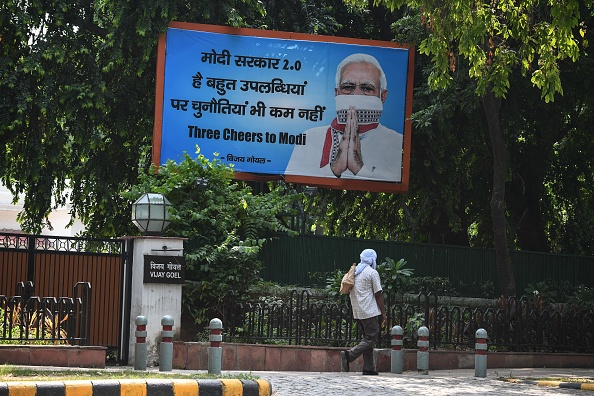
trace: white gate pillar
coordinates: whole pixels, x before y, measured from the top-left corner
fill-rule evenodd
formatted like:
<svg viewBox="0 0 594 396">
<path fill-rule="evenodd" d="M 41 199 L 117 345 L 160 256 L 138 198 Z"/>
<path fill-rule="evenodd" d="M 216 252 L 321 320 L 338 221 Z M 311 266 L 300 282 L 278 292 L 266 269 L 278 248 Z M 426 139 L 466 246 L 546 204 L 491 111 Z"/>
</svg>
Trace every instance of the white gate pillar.
<svg viewBox="0 0 594 396">
<path fill-rule="evenodd" d="M 140 237 L 129 237 L 134 240 L 131 291 L 131 302 L 129 328 L 129 355 L 128 364 L 133 366 L 135 357 L 135 319 L 141 315 L 147 318 L 146 332 L 147 356 L 147 366 L 151 367 L 158 363 L 159 358 L 158 347 L 161 335 L 161 319 L 166 315 L 170 315 L 174 319 L 173 338 L 179 339 L 181 320 L 182 294 L 182 288 L 185 278 L 185 263 L 183 257 L 183 246 L 184 238 L 174 238 L 155 236 L 142 236 Z"/>
</svg>

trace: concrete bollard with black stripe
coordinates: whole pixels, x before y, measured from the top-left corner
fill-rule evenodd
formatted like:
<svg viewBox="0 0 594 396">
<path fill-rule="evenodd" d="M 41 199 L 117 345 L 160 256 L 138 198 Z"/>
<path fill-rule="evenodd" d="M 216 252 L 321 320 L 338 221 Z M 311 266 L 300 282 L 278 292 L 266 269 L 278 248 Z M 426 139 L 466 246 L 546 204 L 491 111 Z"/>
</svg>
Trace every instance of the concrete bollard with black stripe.
<svg viewBox="0 0 594 396">
<path fill-rule="evenodd" d="M 255 380 L 223 379 L 215 380 L 169 379 L 130 379 L 128 380 L 104 380 L 92 381 L 86 380 L 37 382 L 32 381 L 12 382 L 0 382 L 0 396 L 18 395 L 23 396 L 49 395 L 54 396 L 66 396 L 77 395 L 92 396 L 115 395 L 151 395 L 192 396 L 272 396 L 272 387 L 269 381 L 261 379 Z"/>
</svg>

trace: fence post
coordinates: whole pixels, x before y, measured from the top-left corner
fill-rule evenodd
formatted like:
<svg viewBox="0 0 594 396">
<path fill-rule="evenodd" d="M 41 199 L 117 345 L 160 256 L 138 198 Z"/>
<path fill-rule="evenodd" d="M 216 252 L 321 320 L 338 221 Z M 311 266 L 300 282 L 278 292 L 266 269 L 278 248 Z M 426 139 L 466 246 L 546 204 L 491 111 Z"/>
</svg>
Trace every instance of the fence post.
<svg viewBox="0 0 594 396">
<path fill-rule="evenodd" d="M 173 317 L 169 315 L 165 315 L 161 321 L 162 328 L 161 337 L 161 342 L 159 348 L 159 371 L 172 371 L 173 347 L 172 339 L 173 337 L 173 330 L 174 321 Z"/>
<path fill-rule="evenodd" d="M 391 332 L 392 336 L 391 345 L 392 345 L 391 358 L 391 373 L 402 374 L 403 372 L 403 353 L 402 349 L 403 343 L 403 330 L 401 326 L 397 325 L 393 327 Z"/>
<path fill-rule="evenodd" d="M 146 329 L 147 321 L 147 317 L 138 315 L 135 320 L 136 328 L 135 337 L 136 337 L 134 361 L 134 370 L 146 370 L 147 362 L 147 346 L 146 341 L 147 333 Z"/>
<path fill-rule="evenodd" d="M 215 318 L 210 321 L 209 326 L 210 331 L 209 340 L 211 344 L 208 351 L 208 374 L 221 374 L 222 358 L 222 350 L 221 346 L 222 338 L 222 322 L 219 318 Z"/>
<path fill-rule="evenodd" d="M 417 357 L 417 367 L 418 371 L 427 376 L 429 367 L 429 354 L 428 350 L 429 342 L 428 340 L 429 336 L 429 331 L 427 327 L 421 326 L 418 330 L 418 340 L 417 344 L 418 348 Z"/>
<path fill-rule="evenodd" d="M 476 339 L 475 348 L 476 352 L 475 359 L 475 377 L 486 377 L 487 367 L 487 333 L 485 329 L 479 328 L 475 334 Z"/>
</svg>

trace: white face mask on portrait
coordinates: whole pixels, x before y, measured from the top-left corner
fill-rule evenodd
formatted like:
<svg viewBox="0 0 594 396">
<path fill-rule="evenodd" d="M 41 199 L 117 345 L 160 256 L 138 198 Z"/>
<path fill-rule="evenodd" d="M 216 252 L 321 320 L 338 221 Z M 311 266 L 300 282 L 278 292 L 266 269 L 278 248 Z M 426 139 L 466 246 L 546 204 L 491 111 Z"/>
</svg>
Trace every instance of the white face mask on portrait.
<svg viewBox="0 0 594 396">
<path fill-rule="evenodd" d="M 380 98 L 376 96 L 356 95 L 337 95 L 335 98 L 337 117 L 338 122 L 342 124 L 346 122 L 347 116 L 347 112 L 350 106 L 356 107 L 357 112 L 358 124 L 365 125 L 367 124 L 378 123 L 383 110 L 383 104 Z"/>
</svg>

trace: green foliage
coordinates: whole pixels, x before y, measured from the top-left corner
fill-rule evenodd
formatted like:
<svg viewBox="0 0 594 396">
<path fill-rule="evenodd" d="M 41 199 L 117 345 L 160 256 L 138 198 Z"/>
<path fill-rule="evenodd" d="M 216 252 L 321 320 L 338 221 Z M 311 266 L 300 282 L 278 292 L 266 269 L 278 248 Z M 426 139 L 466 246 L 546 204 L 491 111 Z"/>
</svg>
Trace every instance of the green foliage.
<svg viewBox="0 0 594 396">
<path fill-rule="evenodd" d="M 494 295 L 494 284 L 492 280 L 487 280 L 482 283 L 479 286 L 480 294 L 479 292 L 478 297 L 487 298 L 492 298 Z"/>
<path fill-rule="evenodd" d="M 336 299 L 343 298 L 348 298 L 346 294 L 343 295 L 339 292 L 341 283 L 343 277 L 346 272 L 343 273 L 339 268 L 335 272 L 331 273 L 326 279 L 326 283 L 325 290 L 329 297 Z"/>
<path fill-rule="evenodd" d="M 22 193 L 24 211 L 18 215 L 24 231 L 38 233 L 45 224 L 51 227 L 47 218 L 52 208 L 65 204 L 67 197 L 72 204 L 71 212 L 83 220 L 92 234 L 113 236 L 126 234 L 129 226 L 129 211 L 119 193 L 136 176 L 138 167 L 146 157 L 152 126 L 152 104 L 154 88 L 154 70 L 143 56 L 154 52 L 159 30 L 167 21 L 153 22 L 151 39 L 142 39 L 139 33 L 142 28 L 137 18 L 149 10 L 127 8 L 133 4 L 125 2 L 119 3 L 118 12 L 127 15 L 126 23 L 118 24 L 113 11 L 102 8 L 108 4 L 86 0 L 61 4 L 34 0 L 26 3 L 9 0 L 0 4 L 0 29 L 2 33 L 0 49 L 0 161 L 0 179 L 16 197 Z"/>
<path fill-rule="evenodd" d="M 23 194 L 24 210 L 19 217 L 24 231 L 36 233 L 46 224 L 50 209 L 71 199 L 71 213 L 82 220 L 91 236 L 128 235 L 136 231 L 131 224 L 129 202 L 119 194 L 135 183 L 140 169 L 148 169 L 154 114 L 156 42 L 170 20 L 386 40 L 413 44 L 424 52 L 416 55 L 410 191 L 406 195 L 320 189 L 310 212 L 326 235 L 491 247 L 494 241 L 490 213 L 491 162 L 484 110 L 476 93 L 492 82 L 495 92 L 508 98 L 501 109 L 510 163 L 500 174 L 508 175 L 505 202 L 510 244 L 519 249 L 591 255 L 594 244 L 593 143 L 591 135 L 594 84 L 591 55 L 586 43 L 592 42 L 592 2 L 488 2 L 380 0 L 378 4 L 361 0 L 343 1 L 222 0 L 215 2 L 131 2 L 86 0 L 68 3 L 6 0 L 0 4 L 0 179 L 14 195 Z M 539 99 L 544 94 L 545 101 L 555 98 L 555 108 Z"/>
<path fill-rule="evenodd" d="M 547 304 L 563 303 L 573 305 L 578 308 L 585 309 L 592 309 L 594 306 L 594 288 L 581 284 L 576 287 L 566 281 L 561 282 L 551 279 L 537 282 L 533 284 L 531 283 L 525 288 L 523 296 L 529 299 L 534 299 L 538 298 Z"/>
<path fill-rule="evenodd" d="M 250 285 L 248 292 L 249 297 L 250 301 L 259 299 L 259 297 L 268 295 L 278 297 L 284 299 L 288 299 L 291 297 L 291 293 L 299 287 L 292 285 L 281 285 L 277 283 L 273 282 L 265 281 L 261 279 L 256 282 Z"/>
<path fill-rule="evenodd" d="M 320 189 L 315 203 L 320 204 L 317 224 L 322 225 L 327 235 L 471 246 L 492 247 L 494 237 L 490 209 L 493 163 L 487 159 L 492 157 L 484 110 L 480 97 L 476 95 L 477 81 L 469 76 L 469 66 L 463 57 L 456 56 L 455 72 L 450 72 L 452 80 L 446 89 L 434 90 L 425 83 L 433 71 L 432 57 L 417 54 L 415 61 L 415 85 L 412 116 L 414 136 L 412 145 L 410 190 L 406 195 L 326 190 Z M 588 125 L 592 125 L 594 83 L 591 54 L 587 52 L 575 63 L 568 59 L 559 64 L 565 95 L 556 97 L 554 105 L 540 100 L 541 92 L 515 67 L 510 77 L 510 88 L 501 109 L 509 167 L 501 171 L 507 176 L 505 198 L 510 248 L 549 252 L 592 255 L 592 212 L 594 195 L 589 192 L 594 184 L 592 159 L 594 147 Z M 422 11 L 415 7 L 404 10 L 404 16 L 392 25 L 396 36 L 395 41 L 418 45 L 433 32 L 420 24 Z M 581 12 L 585 22 L 580 25 L 584 42 L 592 40 L 593 29 L 582 29 L 592 23 L 591 12 Z M 465 285 L 478 292 L 479 285 Z"/>
<path fill-rule="evenodd" d="M 427 293 L 431 292 L 440 296 L 459 296 L 459 293 L 452 284 L 449 278 L 441 277 L 415 277 L 410 279 L 408 286 L 408 291 L 415 294 L 422 291 Z"/>
<path fill-rule="evenodd" d="M 580 21 L 579 2 L 575 0 L 559 2 L 517 2 L 499 1 L 481 2 L 418 0 L 376 0 L 392 8 L 399 7 L 405 4 L 421 11 L 420 21 L 430 34 L 419 44 L 419 52 L 432 57 L 433 69 L 428 81 L 433 89 L 442 89 L 448 86 L 457 67 L 458 56 L 464 58 L 469 66 L 468 75 L 477 82 L 477 93 L 482 97 L 490 86 L 496 96 L 504 98 L 510 86 L 510 76 L 514 68 L 519 68 L 523 75 L 527 75 L 533 84 L 541 90 L 543 99 L 547 102 L 554 100 L 555 93 L 562 93 L 559 62 L 567 58 L 574 61 L 578 58 L 580 34 L 575 31 Z"/>
<path fill-rule="evenodd" d="M 481 282 L 472 282 L 471 284 L 467 284 L 463 281 L 459 281 L 457 285 L 454 286 L 450 285 L 452 288 L 451 292 L 453 296 L 459 296 L 474 297 L 490 299 L 495 297 L 495 286 L 492 280 L 488 279 L 488 280 Z"/>
<path fill-rule="evenodd" d="M 494 292 L 494 285 L 492 281 L 488 280 L 473 288 L 469 288 L 461 283 L 458 287 L 453 285 L 449 278 L 441 277 L 413 277 L 414 269 L 408 268 L 402 268 L 408 263 L 403 259 L 396 261 L 386 257 L 386 261 L 377 267 L 381 279 L 384 292 L 395 297 L 406 293 L 415 294 L 422 292 L 428 293 L 431 292 L 440 296 L 445 296 L 456 297 L 462 294 L 458 289 L 465 291 L 464 295 L 471 297 L 493 298 Z M 324 290 L 328 296 L 335 299 L 344 296 L 339 293 L 341 280 L 344 274 L 341 270 L 337 270 L 329 275 L 326 279 L 326 284 Z"/>
<path fill-rule="evenodd" d="M 67 331 L 62 327 L 68 319 L 68 315 L 60 319 L 48 311 L 41 317 L 36 311 L 31 315 L 26 322 L 22 322 L 22 312 L 20 303 L 13 307 L 7 317 L 7 321 L 0 321 L 0 334 L 7 334 L 12 340 L 0 340 L 0 344 L 33 344 L 37 345 L 60 344 L 69 344 L 65 339 L 68 338 Z M 4 319 L 6 314 L 5 307 L 0 307 L 0 318 Z M 53 337 L 60 340 L 51 340 Z"/>
<path fill-rule="evenodd" d="M 594 287 L 587 287 L 583 285 L 579 285 L 576 289 L 575 287 L 573 294 L 569 296 L 567 302 L 576 306 L 590 310 L 594 308 Z"/>
<path fill-rule="evenodd" d="M 558 295 L 557 291 L 553 285 L 549 282 L 546 281 L 542 281 L 535 284 L 529 283 L 524 290 L 524 297 L 531 298 L 538 297 L 547 302 L 556 302 Z"/>
<path fill-rule="evenodd" d="M 508 243 L 506 224 L 506 175 L 510 174 L 508 167 L 501 108 L 503 98 L 507 97 L 514 73 L 519 72 L 540 90 L 541 98 L 547 103 L 552 102 L 557 94 L 563 94 L 561 79 L 561 63 L 567 59 L 575 62 L 580 54 L 580 41 L 585 49 L 589 43 L 585 36 L 584 21 L 580 22 L 580 0 L 570 0 L 561 2 L 541 1 L 518 2 L 500 1 L 470 2 L 455 0 L 446 2 L 429 0 L 376 0 L 375 3 L 384 4 L 392 9 L 406 5 L 419 12 L 419 21 L 428 34 L 422 38 L 418 48 L 420 53 L 431 58 L 432 65 L 428 79 L 428 86 L 434 90 L 443 90 L 449 87 L 456 74 L 465 73 L 476 85 L 476 92 L 483 100 L 493 159 L 493 177 L 491 195 L 491 218 L 501 292 L 505 295 L 516 295 L 514 275 L 510 263 Z M 523 213 L 538 213 L 538 208 L 524 208 Z M 591 15 L 591 4 L 586 3 L 585 15 Z M 364 1 L 351 0 L 357 4 Z M 543 225 L 536 219 L 533 223 Z"/>
<path fill-rule="evenodd" d="M 264 328 L 269 323 L 273 322 L 274 315 L 271 315 L 271 312 L 278 312 L 283 307 L 287 308 L 285 301 L 277 296 L 268 294 L 263 296 L 259 296 L 257 300 L 252 302 L 252 304 L 256 304 L 264 308 L 258 311 L 264 314 L 262 316 L 258 315 L 247 314 L 243 322 L 245 326 L 249 325 L 257 329 Z M 266 337 L 260 340 L 261 344 L 284 345 L 288 344 L 287 340 L 282 338 L 283 337 L 282 330 L 277 327 L 272 326 Z M 235 330 L 238 334 L 239 343 L 243 341 L 241 335 L 246 333 L 247 329 L 243 327 L 236 327 Z M 292 316 L 296 315 L 296 308 L 294 307 L 292 312 L 288 311 L 288 314 Z"/>
<path fill-rule="evenodd" d="M 70 200 L 70 213 L 85 223 L 88 235 L 112 237 L 129 234 L 135 230 L 130 221 L 130 209 L 119 193 L 134 184 L 140 169 L 147 169 L 150 159 L 154 114 L 156 52 L 159 36 L 172 20 L 240 27 L 250 26 L 259 27 L 266 12 L 263 2 L 255 0 L 231 0 L 187 2 L 171 1 L 152 1 L 138 2 L 103 0 L 85 0 L 74 2 L 59 2 L 6 0 L 0 3 L 0 160 L 0 180 L 10 191 L 16 201 L 21 194 L 24 210 L 19 214 L 22 230 L 38 234 L 46 224 L 51 229 L 48 218 L 50 211 Z"/>
<path fill-rule="evenodd" d="M 333 271 L 310 271 L 307 273 L 308 277 L 308 285 L 314 287 L 327 285 L 327 280 L 328 278 L 333 276 L 335 272 Z"/>
<path fill-rule="evenodd" d="M 406 260 L 402 259 L 396 261 L 386 256 L 385 260 L 380 264 L 376 268 L 380 277 L 384 293 L 395 295 L 400 293 L 403 294 L 406 290 L 407 280 L 411 277 L 415 270 L 410 268 L 404 268 L 407 264 Z M 344 274 L 340 269 L 338 269 L 326 278 L 326 283 L 325 290 L 329 297 L 336 299 L 347 295 L 343 295 L 339 293 L 342 278 Z"/>
<path fill-rule="evenodd" d="M 424 314 L 417 312 L 409 317 L 403 329 L 403 339 L 406 347 L 411 348 L 416 348 L 416 342 L 418 338 L 418 329 L 425 324 Z"/>
<path fill-rule="evenodd" d="M 132 202 L 145 192 L 161 193 L 167 197 L 172 205 L 170 212 L 172 222 L 164 235 L 188 238 L 184 252 L 187 266 L 186 276 L 189 281 L 184 288 L 183 306 L 193 315 L 197 322 L 207 322 L 215 315 L 224 320 L 221 304 L 227 298 L 242 298 L 249 287 L 259 279 L 260 262 L 257 255 L 271 232 L 291 232 L 275 217 L 300 196 L 287 194 L 281 186 L 271 185 L 268 194 L 254 195 L 250 187 L 233 181 L 233 169 L 216 159 L 209 162 L 198 150 L 195 160 L 186 153 L 180 163 L 170 161 L 157 169 L 153 167 L 138 176 L 138 184 L 122 195 Z M 205 180 L 208 186 L 202 185 Z"/>
<path fill-rule="evenodd" d="M 387 256 L 384 261 L 376 267 L 380 277 L 384 292 L 393 295 L 404 294 L 408 280 L 414 274 L 414 269 L 409 268 L 405 268 L 407 264 L 407 261 L 403 259 L 397 261 Z"/>
<path fill-rule="evenodd" d="M 237 245 L 233 245 L 234 240 L 229 240 L 220 246 L 216 246 L 214 251 L 209 252 L 198 268 L 191 271 L 193 280 L 187 280 L 183 288 L 182 301 L 183 307 L 192 315 L 197 323 L 208 323 L 214 316 L 226 321 L 226 313 L 223 308 L 225 301 L 232 299 L 238 302 L 242 301 L 243 295 L 253 282 L 257 282 L 261 265 L 253 252 L 248 252 L 237 249 Z M 189 253 L 185 256 L 196 259 L 196 255 Z M 209 249 L 204 247 L 203 252 Z"/>
</svg>

